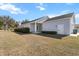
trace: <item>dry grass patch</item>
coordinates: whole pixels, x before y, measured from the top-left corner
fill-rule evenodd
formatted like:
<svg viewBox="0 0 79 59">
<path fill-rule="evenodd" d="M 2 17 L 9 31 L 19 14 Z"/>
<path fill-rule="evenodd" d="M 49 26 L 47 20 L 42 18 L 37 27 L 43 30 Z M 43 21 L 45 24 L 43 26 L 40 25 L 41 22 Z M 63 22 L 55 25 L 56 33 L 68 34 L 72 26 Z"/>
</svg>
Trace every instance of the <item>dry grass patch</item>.
<svg viewBox="0 0 79 59">
<path fill-rule="evenodd" d="M 66 55 L 64 56 L 69 55 L 79 55 L 79 36 L 77 37 L 70 37 L 68 36 L 60 38 L 56 38 L 56 36 L 59 37 L 61 36 L 57 35 L 59 36 L 55 35 L 50 36 L 52 37 L 48 36 L 41 35 L 31 34 L 27 34 L 23 35 L 17 34 L 13 32 L 5 31 L 0 31 L 0 55 L 12 55 L 16 56 L 14 55 L 18 56 L 22 55 L 20 56 L 24 55 L 23 56 L 29 55 L 27 56 L 32 55 L 33 56 L 34 55 L 38 55 L 43 56 L 43 55 L 47 56 L 52 55 Z"/>
</svg>

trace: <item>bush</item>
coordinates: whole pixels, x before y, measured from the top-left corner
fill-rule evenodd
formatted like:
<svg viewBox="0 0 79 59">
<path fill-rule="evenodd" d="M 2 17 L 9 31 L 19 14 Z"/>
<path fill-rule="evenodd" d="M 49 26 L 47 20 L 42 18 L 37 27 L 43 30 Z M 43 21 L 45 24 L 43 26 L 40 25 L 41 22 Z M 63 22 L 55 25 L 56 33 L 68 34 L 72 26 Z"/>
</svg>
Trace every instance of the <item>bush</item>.
<svg viewBox="0 0 79 59">
<path fill-rule="evenodd" d="M 57 34 L 57 32 L 55 31 L 42 31 L 42 33 L 49 34 Z"/>
<path fill-rule="evenodd" d="M 77 31 L 79 30 L 75 29 L 73 30 L 73 34 L 77 34 Z"/>
<path fill-rule="evenodd" d="M 13 30 L 16 32 L 26 33 L 30 33 L 30 29 L 28 28 L 17 28 Z"/>
</svg>

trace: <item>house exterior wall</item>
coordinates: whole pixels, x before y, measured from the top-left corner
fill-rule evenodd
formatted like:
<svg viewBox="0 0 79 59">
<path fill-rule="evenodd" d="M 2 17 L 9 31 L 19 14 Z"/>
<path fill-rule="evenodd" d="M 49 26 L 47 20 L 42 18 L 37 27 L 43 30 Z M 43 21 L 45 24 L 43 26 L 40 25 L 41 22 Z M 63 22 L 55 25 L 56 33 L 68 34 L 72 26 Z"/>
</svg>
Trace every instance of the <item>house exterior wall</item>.
<svg viewBox="0 0 79 59">
<path fill-rule="evenodd" d="M 30 32 L 34 33 L 35 31 L 35 23 L 30 23 Z"/>
<path fill-rule="evenodd" d="M 40 26 L 41 26 L 40 24 L 41 24 L 48 19 L 48 16 L 45 16 L 37 20 L 30 22 L 30 26 L 29 26 L 30 27 L 30 32 L 35 33 L 35 32 L 40 32 L 41 31 L 41 27 Z M 35 27 L 35 23 L 36 23 L 36 27 Z M 40 28 L 39 27 L 40 27 Z M 36 28 L 36 29 L 35 29 Z"/>
<path fill-rule="evenodd" d="M 22 24 L 17 27 L 19 28 L 23 28 L 28 27 L 29 28 L 30 27 L 30 23 L 24 23 L 26 24 Z"/>
<path fill-rule="evenodd" d="M 58 32 L 59 29 L 62 30 L 62 29 L 60 29 L 60 27 L 58 25 L 64 25 L 62 27 L 64 29 L 63 33 L 64 35 L 70 35 L 71 33 L 73 33 L 74 25 L 75 24 L 75 19 L 74 16 L 71 17 L 65 17 L 66 18 L 56 19 L 54 20 L 52 19 L 52 20 L 49 19 L 49 20 L 48 20 L 48 17 L 45 17 L 38 20 L 36 20 L 29 23 L 23 24 L 22 25 L 18 26 L 18 28 L 29 27 L 30 28 L 30 32 L 32 32 L 32 33 L 40 32 L 40 29 L 41 31 L 55 31 Z M 41 25 L 39 25 L 40 23 Z M 42 26 L 42 28 L 40 26 Z M 59 27 L 59 29 L 58 28 Z M 48 20 L 48 21 L 47 20 Z M 41 29 L 42 29 L 42 30 Z"/>
<path fill-rule="evenodd" d="M 32 30 L 32 26 L 33 27 L 30 23 L 24 23 L 26 24 L 22 24 L 17 27 L 20 28 L 29 28 L 31 33 Z"/>
<path fill-rule="evenodd" d="M 72 29 L 75 29 L 75 18 L 72 17 L 70 21 L 70 33 L 74 32 L 73 31 Z"/>
<path fill-rule="evenodd" d="M 57 25 L 62 24 L 64 25 L 64 33 L 62 34 L 67 35 L 68 35 L 72 33 L 73 32 L 73 28 L 75 28 L 71 25 L 73 25 L 73 21 L 72 20 L 74 19 L 70 18 L 64 18 L 62 19 L 52 20 L 44 22 L 42 25 L 42 31 L 58 31 Z M 62 29 L 61 28 L 61 30 L 62 30 Z"/>
</svg>

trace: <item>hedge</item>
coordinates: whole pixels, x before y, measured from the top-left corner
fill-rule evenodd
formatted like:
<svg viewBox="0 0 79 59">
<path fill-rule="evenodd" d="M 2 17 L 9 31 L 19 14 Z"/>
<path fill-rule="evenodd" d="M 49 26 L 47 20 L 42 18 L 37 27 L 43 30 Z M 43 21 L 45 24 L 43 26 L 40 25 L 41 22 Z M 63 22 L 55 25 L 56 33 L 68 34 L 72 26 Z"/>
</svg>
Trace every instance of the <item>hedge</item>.
<svg viewBox="0 0 79 59">
<path fill-rule="evenodd" d="M 16 32 L 26 33 L 30 33 L 30 29 L 28 28 L 17 28 L 13 30 Z"/>
<path fill-rule="evenodd" d="M 42 31 L 42 33 L 49 34 L 57 34 L 57 32 L 55 31 Z"/>
</svg>

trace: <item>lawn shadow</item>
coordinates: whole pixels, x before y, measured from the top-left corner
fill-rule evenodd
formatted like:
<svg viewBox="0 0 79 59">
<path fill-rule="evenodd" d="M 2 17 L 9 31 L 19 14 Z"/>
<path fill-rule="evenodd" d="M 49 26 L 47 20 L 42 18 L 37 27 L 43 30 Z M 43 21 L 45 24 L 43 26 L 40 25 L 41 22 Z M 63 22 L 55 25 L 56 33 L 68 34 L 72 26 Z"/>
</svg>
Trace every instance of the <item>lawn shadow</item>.
<svg viewBox="0 0 79 59">
<path fill-rule="evenodd" d="M 38 33 L 40 34 L 35 34 L 38 35 L 48 37 L 54 38 L 57 39 L 62 39 L 62 38 L 67 36 L 68 35 L 64 35 L 54 34 L 50 34 Z"/>
<path fill-rule="evenodd" d="M 48 37 L 58 39 L 62 39 L 62 38 L 67 36 L 68 35 L 63 35 L 55 34 L 51 34 L 39 33 L 27 33 L 15 32 L 15 33 L 20 35 L 24 35 L 28 34 L 26 35 L 31 34 L 38 35 Z"/>
<path fill-rule="evenodd" d="M 15 33 L 21 35 L 30 34 L 32 33 L 27 33 L 15 32 Z"/>
</svg>

